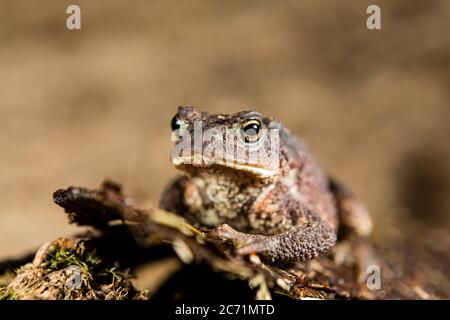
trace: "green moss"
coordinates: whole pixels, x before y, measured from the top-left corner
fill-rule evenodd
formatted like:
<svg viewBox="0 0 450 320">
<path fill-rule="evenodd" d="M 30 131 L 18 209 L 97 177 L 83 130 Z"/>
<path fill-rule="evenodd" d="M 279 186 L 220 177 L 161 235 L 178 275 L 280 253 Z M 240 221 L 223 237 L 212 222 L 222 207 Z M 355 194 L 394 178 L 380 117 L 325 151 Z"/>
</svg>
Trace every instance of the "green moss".
<svg viewBox="0 0 450 320">
<path fill-rule="evenodd" d="M 9 284 L 14 278 L 16 274 L 11 270 L 7 270 L 6 272 L 1 275 L 0 276 L 0 288 L 8 286 Z"/>
<path fill-rule="evenodd" d="M 55 245 L 49 255 L 46 259 L 45 267 L 50 270 L 60 270 L 72 266 L 77 266 L 87 273 L 91 273 L 93 269 L 95 269 L 99 265 L 101 261 L 95 256 L 93 252 L 86 252 L 84 246 L 81 246 L 75 250 L 65 248 L 61 248 Z"/>
<path fill-rule="evenodd" d="M 16 270 L 13 282 L 7 287 L 11 279 L 7 279 L 0 287 L 0 300 L 20 299 L 24 297 L 34 297 L 38 299 L 43 297 L 53 299 L 148 299 L 148 292 L 141 293 L 135 290 L 130 280 L 131 276 L 127 270 L 122 270 L 117 263 L 111 264 L 100 260 L 94 250 L 86 250 L 83 242 L 74 243 L 62 239 L 52 245 L 40 259 L 41 263 L 38 265 L 28 264 Z M 69 279 L 67 269 L 73 266 L 80 268 L 80 285 L 75 288 L 66 286 Z"/>
<path fill-rule="evenodd" d="M 18 294 L 13 290 L 9 288 L 0 288 L 0 300 L 18 300 L 20 299 L 20 295 Z"/>
<path fill-rule="evenodd" d="M 112 267 L 112 268 L 105 270 L 105 273 L 110 274 L 112 277 L 112 281 L 113 285 L 120 284 L 124 278 L 117 272 L 116 267 Z"/>
</svg>

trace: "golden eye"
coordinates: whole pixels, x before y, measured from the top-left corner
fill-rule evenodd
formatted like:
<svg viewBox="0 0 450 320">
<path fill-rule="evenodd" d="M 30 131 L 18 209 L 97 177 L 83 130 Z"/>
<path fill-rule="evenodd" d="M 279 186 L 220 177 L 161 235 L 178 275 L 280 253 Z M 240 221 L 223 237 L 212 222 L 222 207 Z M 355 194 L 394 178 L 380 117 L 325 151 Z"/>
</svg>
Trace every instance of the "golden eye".
<svg viewBox="0 0 450 320">
<path fill-rule="evenodd" d="M 245 121 L 241 126 L 241 134 L 245 141 L 246 142 L 252 143 L 258 141 L 260 136 L 261 125 L 260 121 L 255 119 L 250 119 L 252 120 Z"/>
</svg>

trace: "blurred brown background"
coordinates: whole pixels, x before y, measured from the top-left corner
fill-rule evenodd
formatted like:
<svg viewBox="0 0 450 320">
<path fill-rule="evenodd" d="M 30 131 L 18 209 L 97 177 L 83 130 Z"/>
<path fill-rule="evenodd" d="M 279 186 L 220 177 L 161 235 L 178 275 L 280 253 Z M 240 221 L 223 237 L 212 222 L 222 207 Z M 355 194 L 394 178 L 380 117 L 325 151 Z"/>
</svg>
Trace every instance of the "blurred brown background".
<svg viewBox="0 0 450 320">
<path fill-rule="evenodd" d="M 171 145 L 169 122 L 178 105 L 189 104 L 211 112 L 231 113 L 247 108 L 256 108 L 265 114 L 277 117 L 306 141 L 328 171 L 348 183 L 366 203 L 376 220 L 375 235 L 422 232 L 448 234 L 450 203 L 450 143 L 450 1 L 330 1 L 272 1 L 268 0 L 200 1 L 1 1 L 0 13 L 0 257 L 17 255 L 55 237 L 73 233 L 77 229 L 67 224 L 66 217 L 52 201 L 52 191 L 71 185 L 95 187 L 107 176 L 123 183 L 126 192 L 141 206 L 157 201 L 164 184 L 177 173 L 168 162 Z M 82 12 L 82 31 L 67 31 L 65 23 L 68 4 L 79 4 Z M 369 31 L 366 27 L 366 9 L 369 4 L 379 4 L 382 10 L 382 31 Z"/>
</svg>

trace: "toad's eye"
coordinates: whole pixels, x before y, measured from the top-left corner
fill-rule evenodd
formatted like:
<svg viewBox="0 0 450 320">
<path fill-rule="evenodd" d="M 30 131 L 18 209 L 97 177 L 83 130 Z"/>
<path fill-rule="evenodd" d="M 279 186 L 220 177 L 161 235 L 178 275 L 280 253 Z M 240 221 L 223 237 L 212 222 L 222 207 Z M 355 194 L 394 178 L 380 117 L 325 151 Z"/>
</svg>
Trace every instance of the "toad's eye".
<svg viewBox="0 0 450 320">
<path fill-rule="evenodd" d="M 252 143 L 258 141 L 260 136 L 261 125 L 260 121 L 259 121 L 255 119 L 251 119 L 243 123 L 241 127 L 241 134 L 246 142 L 248 142 Z"/>
<path fill-rule="evenodd" d="M 180 129 L 182 124 L 182 121 L 176 116 L 174 116 L 171 121 L 171 127 L 172 131 L 175 131 Z"/>
</svg>

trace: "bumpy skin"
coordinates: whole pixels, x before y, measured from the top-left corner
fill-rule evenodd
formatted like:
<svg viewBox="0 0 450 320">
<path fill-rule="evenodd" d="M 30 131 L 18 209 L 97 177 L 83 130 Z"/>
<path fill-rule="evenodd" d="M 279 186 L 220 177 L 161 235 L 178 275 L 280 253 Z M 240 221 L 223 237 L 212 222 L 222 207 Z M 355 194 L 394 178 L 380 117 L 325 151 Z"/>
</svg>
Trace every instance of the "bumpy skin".
<svg viewBox="0 0 450 320">
<path fill-rule="evenodd" d="M 366 211 L 349 190 L 340 184 L 329 179 L 304 144 L 278 121 L 271 118 L 266 118 L 254 111 L 245 111 L 232 115 L 210 115 L 196 110 L 192 107 L 179 107 L 176 119 L 193 139 L 195 121 L 201 120 L 205 129 L 212 128 L 224 133 L 227 129 L 238 130 L 249 120 L 257 120 L 262 128 L 278 130 L 280 139 L 279 158 L 276 168 L 265 160 L 247 165 L 239 159 L 234 159 L 241 166 L 231 166 L 218 159 L 207 159 L 206 163 L 194 164 L 188 160 L 196 156 L 195 152 L 172 158 L 172 162 L 187 174 L 174 180 L 166 189 L 160 201 L 161 208 L 183 215 L 195 224 L 213 228 L 211 236 L 231 241 L 236 245 L 237 252 L 241 254 L 257 253 L 267 260 L 279 262 L 305 261 L 325 252 L 336 243 L 338 230 L 340 226 L 365 237 L 370 233 L 371 221 Z M 265 143 L 259 141 L 255 145 L 259 148 L 269 148 Z M 254 170 L 255 167 L 268 170 Z"/>
</svg>

